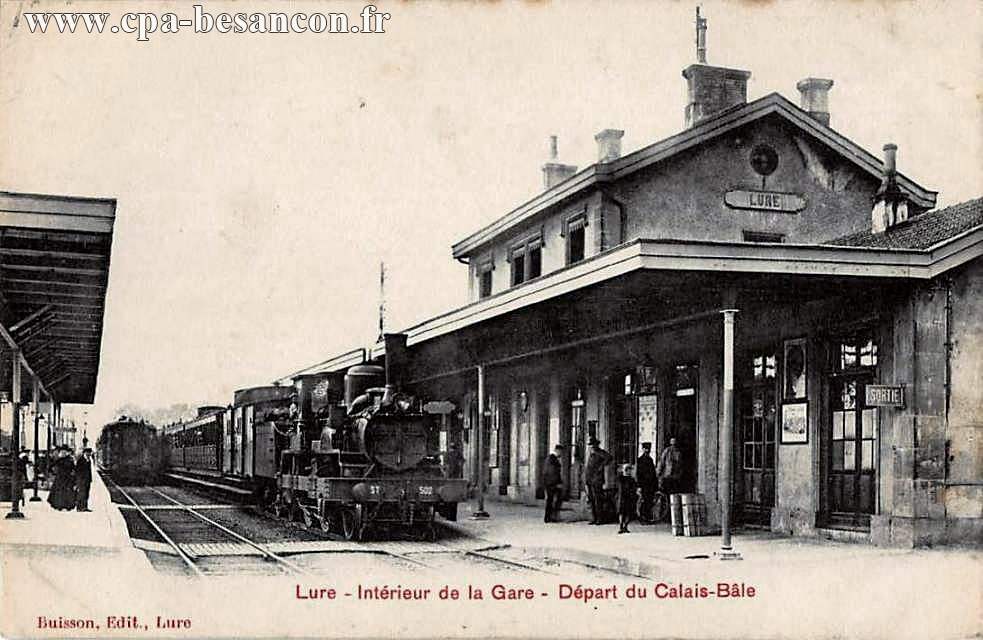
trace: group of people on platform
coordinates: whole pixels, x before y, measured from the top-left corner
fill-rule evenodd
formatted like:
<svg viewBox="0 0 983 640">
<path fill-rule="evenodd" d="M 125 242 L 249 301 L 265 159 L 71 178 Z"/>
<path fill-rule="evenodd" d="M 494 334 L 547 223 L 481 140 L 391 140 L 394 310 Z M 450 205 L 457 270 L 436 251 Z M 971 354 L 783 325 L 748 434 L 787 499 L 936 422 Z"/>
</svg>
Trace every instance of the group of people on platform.
<svg viewBox="0 0 983 640">
<path fill-rule="evenodd" d="M 46 467 L 52 478 L 47 502 L 56 510 L 74 510 L 89 513 L 88 502 L 92 478 L 92 449 L 86 447 L 77 459 L 73 458 L 72 451 L 67 445 L 58 445 L 52 451 L 52 456 Z M 15 466 L 15 498 L 19 501 L 23 502 L 23 489 L 28 481 L 30 461 L 29 450 L 22 447 Z M 35 471 L 34 482 L 38 481 L 38 475 Z"/>
<path fill-rule="evenodd" d="M 670 438 L 657 463 L 651 456 L 651 442 L 642 443 L 642 452 L 634 465 L 630 463 L 620 465 L 617 478 L 616 509 L 619 521 L 619 533 L 629 533 L 628 523 L 640 514 L 651 514 L 657 490 L 667 494 L 677 490 L 682 473 L 682 455 L 674 437 Z M 591 509 L 591 525 L 603 525 L 605 506 L 605 495 L 604 491 L 606 468 L 614 462 L 614 457 L 602 448 L 598 439 L 592 436 L 588 442 L 590 449 L 584 469 L 584 480 Z M 558 444 L 546 459 L 541 476 L 546 499 L 544 523 L 557 522 L 563 493 L 563 478 L 561 461 L 564 445 Z"/>
</svg>

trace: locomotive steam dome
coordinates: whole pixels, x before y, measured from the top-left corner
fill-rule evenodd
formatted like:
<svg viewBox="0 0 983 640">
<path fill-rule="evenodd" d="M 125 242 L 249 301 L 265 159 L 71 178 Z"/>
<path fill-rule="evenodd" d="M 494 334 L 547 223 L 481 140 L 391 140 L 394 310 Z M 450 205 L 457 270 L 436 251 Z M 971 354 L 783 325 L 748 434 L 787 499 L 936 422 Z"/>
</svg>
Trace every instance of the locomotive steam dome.
<svg viewBox="0 0 983 640">
<path fill-rule="evenodd" d="M 350 368 L 346 374 L 344 379 L 345 393 L 345 405 L 350 408 L 354 400 L 365 393 L 368 389 L 376 387 L 382 387 L 385 383 L 385 372 L 382 366 L 370 365 L 358 365 Z"/>
</svg>

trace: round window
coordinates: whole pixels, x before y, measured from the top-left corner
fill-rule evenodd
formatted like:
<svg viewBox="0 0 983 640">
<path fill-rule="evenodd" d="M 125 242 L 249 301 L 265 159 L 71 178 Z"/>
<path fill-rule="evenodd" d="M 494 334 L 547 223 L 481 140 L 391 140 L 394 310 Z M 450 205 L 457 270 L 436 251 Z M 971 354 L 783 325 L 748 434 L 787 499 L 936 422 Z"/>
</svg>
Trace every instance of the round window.
<svg viewBox="0 0 983 640">
<path fill-rule="evenodd" d="M 762 144 L 754 147 L 751 153 L 750 159 L 750 163 L 755 172 L 763 176 L 767 176 L 773 173 L 778 165 L 778 154 L 772 147 Z"/>
</svg>

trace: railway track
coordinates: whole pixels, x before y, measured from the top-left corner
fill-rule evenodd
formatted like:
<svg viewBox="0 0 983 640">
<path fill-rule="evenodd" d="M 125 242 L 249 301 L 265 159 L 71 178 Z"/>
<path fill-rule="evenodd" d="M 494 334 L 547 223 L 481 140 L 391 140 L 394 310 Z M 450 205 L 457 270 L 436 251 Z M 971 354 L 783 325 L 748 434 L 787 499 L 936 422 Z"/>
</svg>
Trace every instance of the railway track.
<svg viewBox="0 0 983 640">
<path fill-rule="evenodd" d="M 264 544 L 251 540 L 201 512 L 208 506 L 185 504 L 153 487 L 132 488 L 129 492 L 108 477 L 108 482 L 143 519 L 163 542 L 172 550 L 191 574 L 200 577 L 211 575 L 226 575 L 230 573 L 265 573 L 310 575 L 309 571 L 289 560 L 269 550 Z M 192 550 L 195 544 L 210 543 L 214 545 L 229 543 L 228 547 L 235 550 L 227 555 L 221 553 L 201 555 Z"/>
</svg>

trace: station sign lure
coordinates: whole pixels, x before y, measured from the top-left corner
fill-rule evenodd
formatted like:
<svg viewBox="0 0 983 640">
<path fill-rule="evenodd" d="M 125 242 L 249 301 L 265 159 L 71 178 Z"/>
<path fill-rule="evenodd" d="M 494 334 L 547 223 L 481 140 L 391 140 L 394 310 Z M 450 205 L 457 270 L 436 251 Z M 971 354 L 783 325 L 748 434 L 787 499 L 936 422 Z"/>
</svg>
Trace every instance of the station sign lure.
<svg viewBox="0 0 983 640">
<path fill-rule="evenodd" d="M 732 190 L 725 193 L 725 203 L 732 208 L 774 211 L 792 213 L 802 210 L 806 204 L 806 200 L 802 195 L 779 192 L 748 190 Z"/>
</svg>

